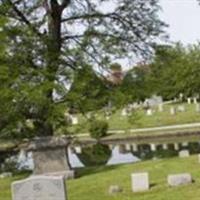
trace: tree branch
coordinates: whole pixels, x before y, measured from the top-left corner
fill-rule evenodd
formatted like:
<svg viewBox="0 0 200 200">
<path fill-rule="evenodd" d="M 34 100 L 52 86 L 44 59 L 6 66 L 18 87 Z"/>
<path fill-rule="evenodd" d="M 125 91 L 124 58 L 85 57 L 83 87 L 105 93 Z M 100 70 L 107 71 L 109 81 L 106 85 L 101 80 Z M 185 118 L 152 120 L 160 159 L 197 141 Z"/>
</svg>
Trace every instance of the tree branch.
<svg viewBox="0 0 200 200">
<path fill-rule="evenodd" d="M 103 18 L 110 17 L 116 14 L 117 13 L 111 13 L 105 14 L 99 13 L 96 13 L 92 14 L 86 14 L 77 16 L 73 16 L 68 18 L 63 19 L 62 22 L 72 21 L 74 20 L 83 19 L 98 18 Z"/>
<path fill-rule="evenodd" d="M 36 33 L 40 38 L 42 35 L 30 22 L 25 16 L 17 7 L 11 0 L 7 0 L 7 1 L 10 5 L 10 7 L 11 5 L 14 11 L 23 22 L 28 26 L 29 26 L 29 29 L 30 27 L 32 31 Z"/>
</svg>

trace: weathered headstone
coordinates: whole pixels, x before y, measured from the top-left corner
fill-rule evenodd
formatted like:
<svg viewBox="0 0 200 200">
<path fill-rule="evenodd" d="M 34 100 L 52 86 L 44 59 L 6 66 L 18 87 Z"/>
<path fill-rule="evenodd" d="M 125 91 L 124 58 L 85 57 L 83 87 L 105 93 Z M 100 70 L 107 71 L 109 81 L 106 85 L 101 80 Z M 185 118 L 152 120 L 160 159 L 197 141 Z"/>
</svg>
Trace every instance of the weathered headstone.
<svg viewBox="0 0 200 200">
<path fill-rule="evenodd" d="M 196 112 L 200 113 L 200 104 L 198 104 L 200 103 L 196 104 Z"/>
<path fill-rule="evenodd" d="M 177 108 L 178 112 L 185 112 L 186 110 L 184 105 L 179 105 Z"/>
<path fill-rule="evenodd" d="M 188 105 L 189 104 L 191 104 L 191 98 L 187 98 Z"/>
<path fill-rule="evenodd" d="M 146 114 L 148 116 L 152 116 L 153 114 L 153 113 L 152 109 L 147 109 Z"/>
<path fill-rule="evenodd" d="M 185 158 L 190 156 L 188 155 L 190 155 L 188 150 L 182 150 L 180 151 L 179 152 L 179 157 L 181 158 Z"/>
<path fill-rule="evenodd" d="M 185 174 L 181 174 L 169 175 L 167 179 L 168 183 L 168 185 L 173 187 L 175 186 L 186 185 L 192 183 L 192 178 L 190 174 L 186 173 Z"/>
<path fill-rule="evenodd" d="M 78 122 L 78 117 L 74 116 L 71 116 L 72 125 L 76 125 L 80 122 Z"/>
<path fill-rule="evenodd" d="M 198 154 L 198 163 L 200 163 L 200 154 Z"/>
<path fill-rule="evenodd" d="M 163 112 L 164 111 L 163 106 L 163 104 L 159 104 L 158 106 L 158 110 L 159 112 Z"/>
<path fill-rule="evenodd" d="M 127 110 L 125 107 L 123 110 L 122 108 L 121 116 L 127 116 L 128 115 Z"/>
<path fill-rule="evenodd" d="M 149 177 L 148 173 L 134 173 L 131 175 L 132 185 L 132 191 L 135 192 L 141 192 L 149 190 Z"/>
<path fill-rule="evenodd" d="M 63 177 L 47 176 L 33 176 L 33 177 L 20 181 L 13 182 L 12 185 L 12 200 L 67 200 L 67 196 L 65 183 Z"/>
<path fill-rule="evenodd" d="M 171 115 L 175 115 L 176 113 L 176 109 L 173 107 L 170 108 L 170 113 Z"/>
<path fill-rule="evenodd" d="M 120 186 L 116 185 L 112 185 L 109 187 L 109 191 L 108 191 L 110 195 L 118 193 L 121 193 L 122 192 L 122 188 Z"/>
<path fill-rule="evenodd" d="M 193 103 L 196 104 L 198 103 L 197 98 L 195 96 L 193 99 Z"/>
</svg>

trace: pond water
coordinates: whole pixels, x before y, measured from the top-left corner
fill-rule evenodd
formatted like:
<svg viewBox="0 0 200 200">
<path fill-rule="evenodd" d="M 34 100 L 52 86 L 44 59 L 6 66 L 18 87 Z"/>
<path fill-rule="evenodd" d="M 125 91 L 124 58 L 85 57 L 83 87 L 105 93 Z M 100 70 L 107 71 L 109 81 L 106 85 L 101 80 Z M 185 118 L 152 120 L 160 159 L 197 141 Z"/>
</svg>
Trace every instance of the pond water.
<svg viewBox="0 0 200 200">
<path fill-rule="evenodd" d="M 177 156 L 181 150 L 188 150 L 190 154 L 196 154 L 200 153 L 200 136 L 196 137 L 189 137 L 179 138 L 173 139 L 175 138 L 170 138 L 162 140 L 154 140 L 131 142 L 124 142 L 120 144 L 118 142 L 105 145 L 106 144 L 98 144 L 86 146 L 82 147 L 83 146 L 69 147 L 68 150 L 68 155 L 70 164 L 74 168 L 79 168 L 87 166 L 108 165 L 113 165 L 138 162 L 143 160 L 168 158 L 172 157 Z M 32 154 L 28 152 L 27 158 L 24 153 L 25 152 L 21 152 L 19 158 L 20 167 L 26 166 L 26 168 L 33 169 L 34 165 L 33 164 Z"/>
</svg>

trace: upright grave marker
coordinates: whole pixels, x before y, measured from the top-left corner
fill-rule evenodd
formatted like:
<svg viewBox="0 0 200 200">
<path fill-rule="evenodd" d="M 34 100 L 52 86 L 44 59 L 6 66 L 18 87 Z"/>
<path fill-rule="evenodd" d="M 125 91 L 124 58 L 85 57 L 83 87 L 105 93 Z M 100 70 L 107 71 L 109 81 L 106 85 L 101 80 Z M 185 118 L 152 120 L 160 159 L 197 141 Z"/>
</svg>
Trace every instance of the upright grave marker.
<svg viewBox="0 0 200 200">
<path fill-rule="evenodd" d="M 60 176 L 59 177 L 51 176 L 33 176 L 33 177 L 20 181 L 13 182 L 12 185 L 12 200 L 67 200 L 67 196 L 64 178 Z"/>
</svg>

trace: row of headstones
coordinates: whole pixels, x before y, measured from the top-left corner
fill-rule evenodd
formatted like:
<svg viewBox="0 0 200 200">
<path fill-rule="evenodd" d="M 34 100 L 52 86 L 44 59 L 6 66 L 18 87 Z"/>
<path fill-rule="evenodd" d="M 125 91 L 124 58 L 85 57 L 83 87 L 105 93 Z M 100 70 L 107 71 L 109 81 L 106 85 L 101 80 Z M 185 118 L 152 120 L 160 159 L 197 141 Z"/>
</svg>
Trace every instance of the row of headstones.
<svg viewBox="0 0 200 200">
<path fill-rule="evenodd" d="M 146 172 L 142 173 L 135 173 L 131 174 L 131 186 L 132 192 L 144 192 L 150 190 L 150 187 L 149 174 Z M 186 185 L 192 183 L 193 180 L 191 174 L 187 173 L 182 173 L 184 174 L 174 174 L 168 175 L 167 180 L 168 186 L 173 187 L 179 186 L 182 185 Z M 109 194 L 113 194 L 117 193 L 122 192 L 123 189 L 120 186 L 116 185 L 111 185 L 109 188 Z"/>
<path fill-rule="evenodd" d="M 178 112 L 185 112 L 186 110 L 185 106 L 184 105 L 180 105 L 176 107 L 172 106 L 171 106 L 169 111 L 171 115 L 174 115 Z M 153 114 L 155 111 L 154 110 L 150 108 L 151 109 L 147 109 L 146 114 L 148 116 L 154 115 Z M 163 112 L 164 110 L 163 108 L 163 104 L 162 104 L 158 106 L 158 110 L 159 112 Z M 200 104 L 196 104 L 196 112 L 200 113 Z"/>
<path fill-rule="evenodd" d="M 15 200 L 31 200 L 33 199 L 42 200 L 46 199 L 51 200 L 67 200 L 67 195 L 65 181 L 63 177 L 49 176 L 35 176 L 21 181 L 17 181 L 12 184 L 12 199 Z M 146 171 L 145 173 L 135 173 L 131 174 L 131 183 L 132 187 L 131 187 L 133 192 L 142 192 L 150 190 L 149 175 Z M 193 182 L 191 174 L 187 173 L 183 173 L 185 174 L 178 174 L 168 175 L 167 181 L 169 186 L 173 187 L 176 186 L 185 185 Z M 121 188 L 117 185 L 112 185 L 109 189 L 109 194 L 113 194 L 115 193 L 122 192 L 122 188 Z"/>
</svg>

